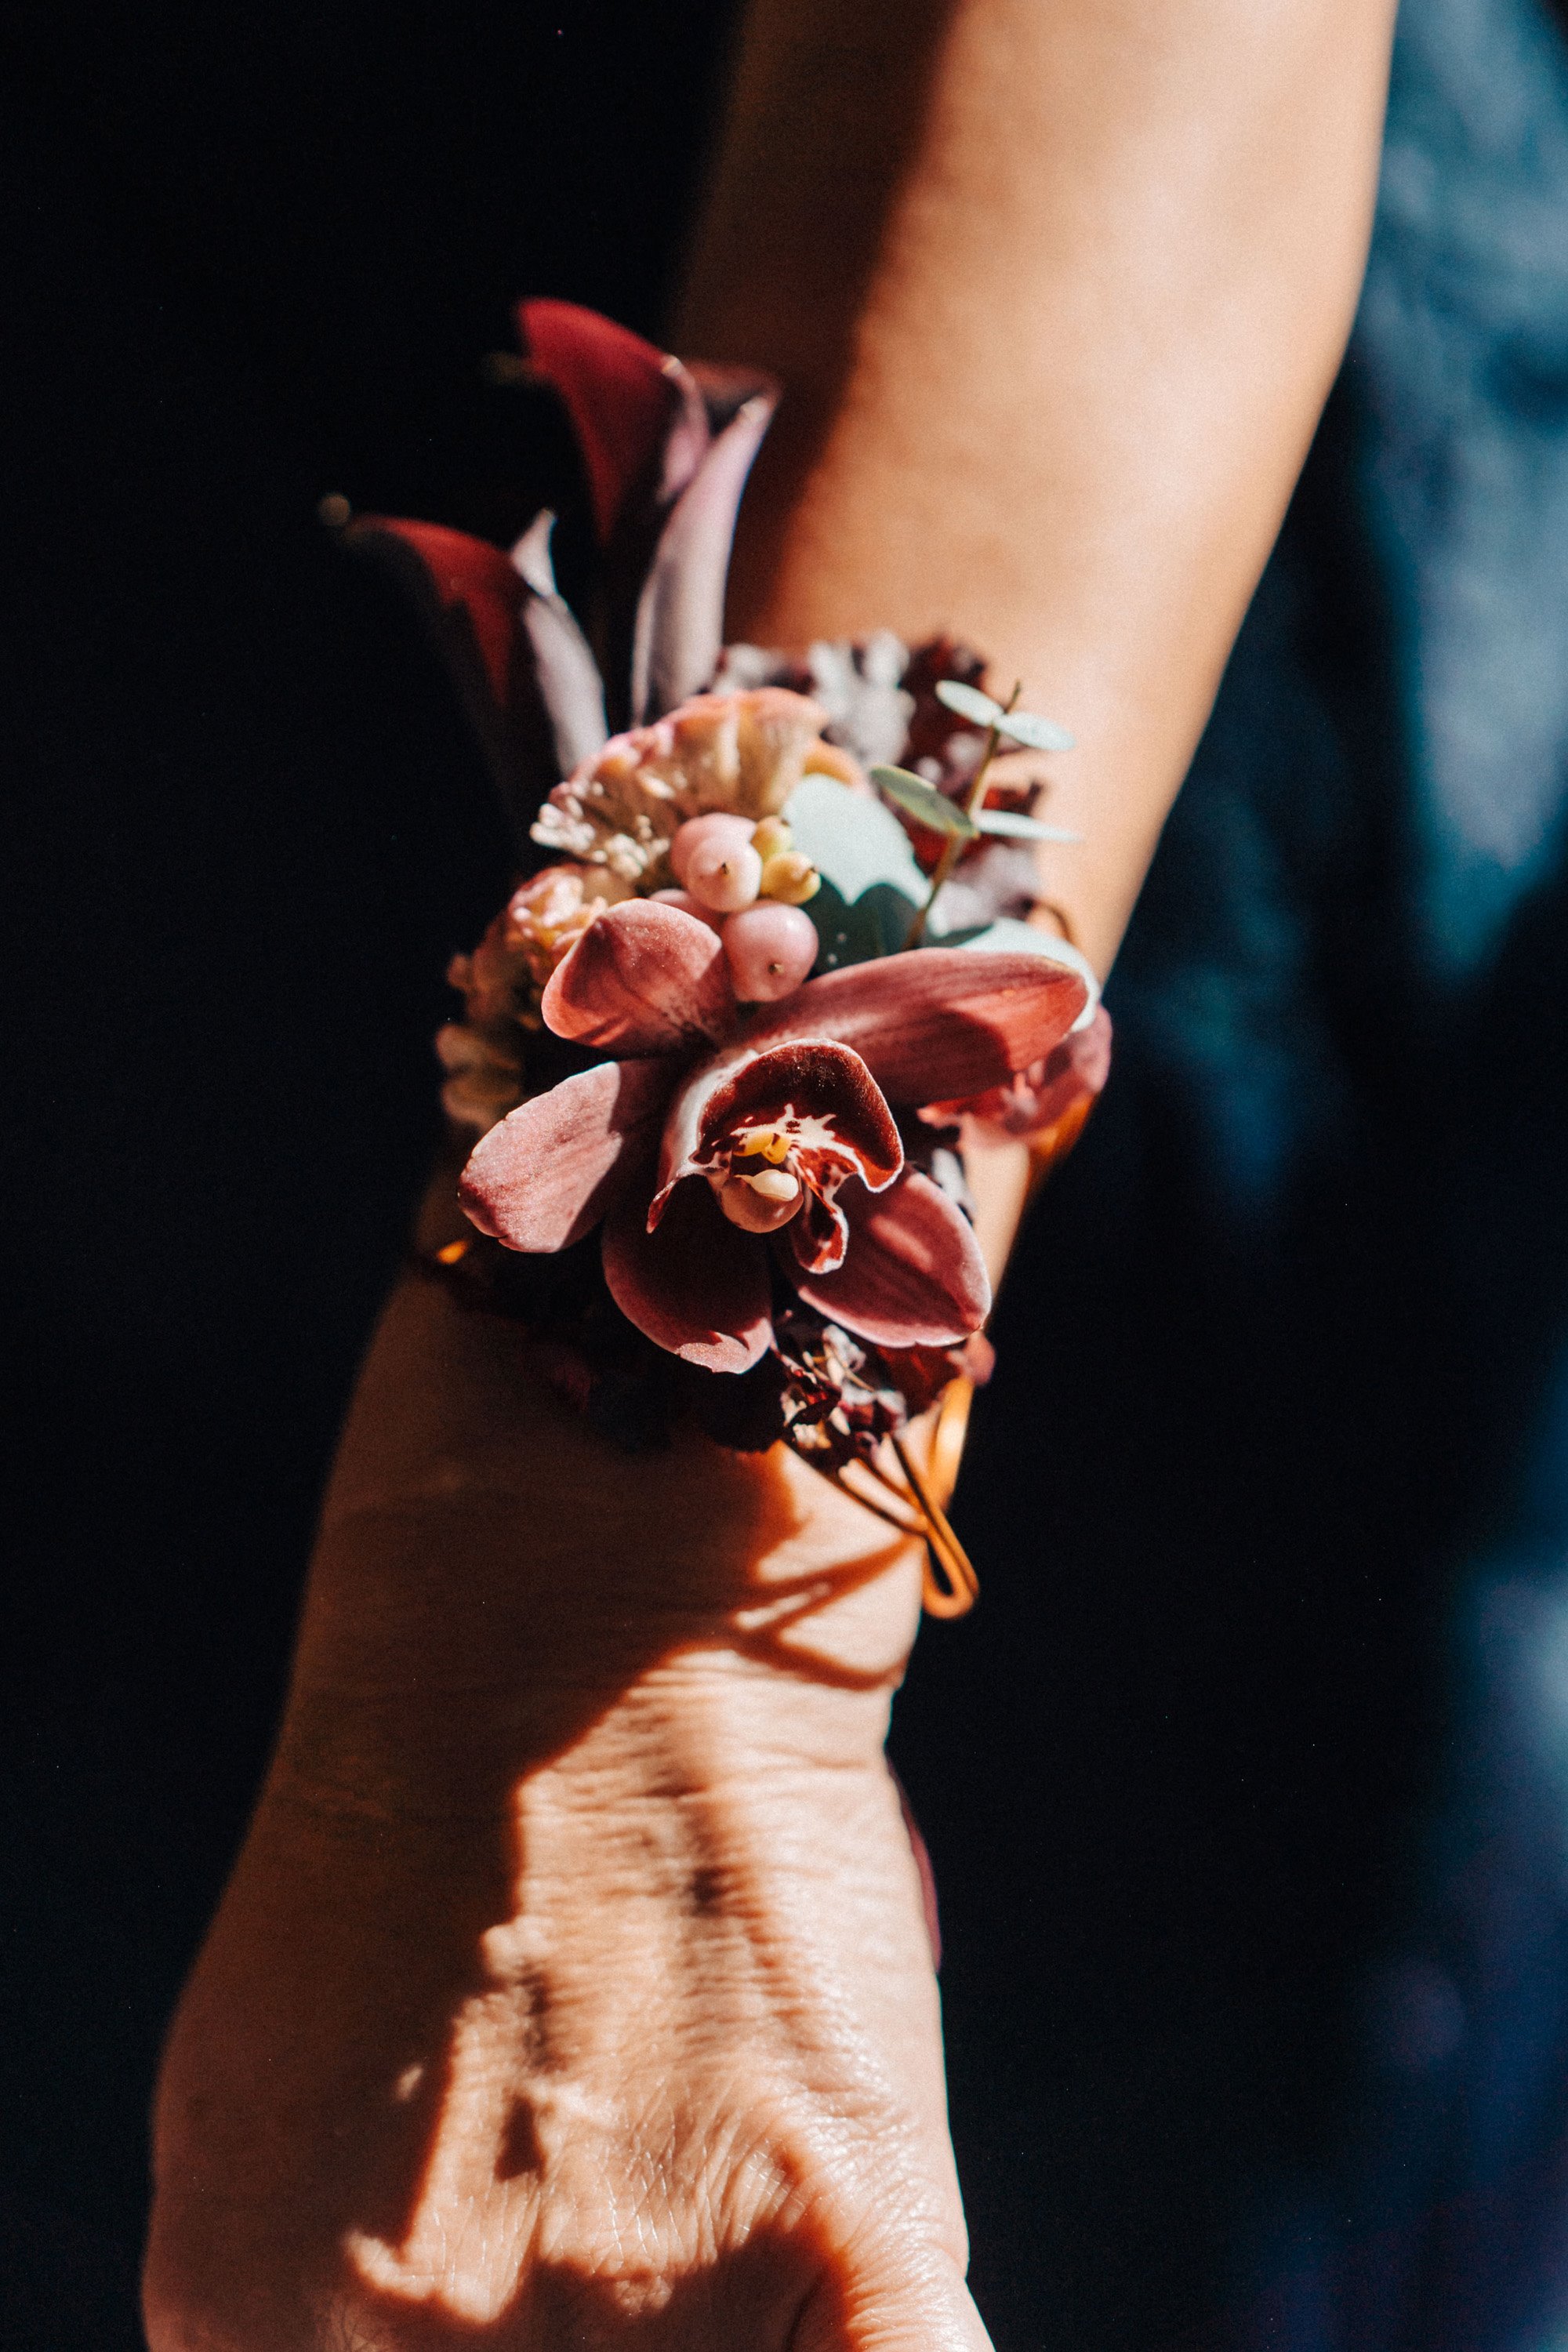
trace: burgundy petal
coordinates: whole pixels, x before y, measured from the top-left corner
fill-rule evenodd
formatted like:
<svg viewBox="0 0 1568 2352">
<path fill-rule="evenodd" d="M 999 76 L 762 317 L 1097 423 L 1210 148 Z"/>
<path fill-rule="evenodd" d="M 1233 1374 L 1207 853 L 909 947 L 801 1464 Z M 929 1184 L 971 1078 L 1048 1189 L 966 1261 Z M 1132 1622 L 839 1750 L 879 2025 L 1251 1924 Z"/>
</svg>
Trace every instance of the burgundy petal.
<svg viewBox="0 0 1568 2352">
<path fill-rule="evenodd" d="M 798 1213 L 786 1229 L 797 1264 L 808 1274 L 828 1274 L 843 1264 L 850 1236 L 847 1218 L 837 1199 L 808 1191 Z"/>
<path fill-rule="evenodd" d="M 785 1035 L 835 1038 L 856 1049 L 889 1101 L 916 1105 L 978 1094 L 1046 1056 L 1068 1031 L 1088 1001 L 1086 984 L 1076 972 L 1042 956 L 934 948 L 893 955 L 836 971 L 808 982 L 747 1032 L 746 1045 L 758 1051 Z"/>
<path fill-rule="evenodd" d="M 657 1217 L 672 1187 L 684 1177 L 713 1164 L 716 1150 L 737 1126 L 765 1122 L 790 1106 L 797 1114 L 830 1118 L 842 1155 L 856 1161 L 868 1188 L 879 1191 L 893 1180 L 903 1161 L 902 1147 L 887 1105 L 858 1052 L 831 1040 L 795 1037 L 758 1055 L 746 1045 L 703 1063 L 677 1093 L 666 1121 L 658 1188 L 650 1213 Z"/>
<path fill-rule="evenodd" d="M 725 1220 L 705 1182 L 697 1179 L 678 1189 L 657 1232 L 647 1230 L 647 1199 L 652 1173 L 651 1157 L 639 1181 L 628 1181 L 607 1215 L 601 1245 L 607 1288 L 623 1313 L 655 1344 L 708 1370 L 739 1374 L 757 1361 L 771 1343 L 771 1284 L 767 1245 L 756 1236 L 743 1233 Z"/>
<path fill-rule="evenodd" d="M 591 925 L 549 981 L 541 1001 L 543 1018 L 554 1034 L 630 1056 L 689 1050 L 723 1037 L 734 1023 L 734 1000 L 721 938 L 708 925 L 673 907 L 647 900 L 626 900 L 611 908 Z"/>
<path fill-rule="evenodd" d="M 491 769 L 506 811 L 522 842 L 537 808 L 537 779 L 542 764 L 563 774 L 605 740 L 603 695 L 592 655 L 563 602 L 539 585 L 549 562 L 538 554 L 550 518 L 541 518 L 521 543 L 524 569 L 502 550 L 441 525 L 367 515 L 348 524 L 346 542 L 383 563 L 411 597 L 450 673 Z"/>
<path fill-rule="evenodd" d="M 887 1192 L 872 1196 L 852 1181 L 839 1197 L 849 1222 L 850 1240 L 844 1264 L 837 1273 L 817 1277 L 793 1271 L 792 1277 L 801 1298 L 852 1331 L 884 1346 L 947 1345 L 963 1339 L 980 1328 L 990 1309 L 990 1287 L 972 1228 L 955 1205 L 925 1175 L 908 1170 Z"/>
<path fill-rule="evenodd" d="M 670 1085 L 668 1068 L 647 1062 L 605 1063 L 574 1076 L 519 1107 L 479 1141 L 463 1171 L 458 1192 L 466 1213 L 478 1227 L 516 1251 L 552 1254 L 579 1239 L 597 1223 L 615 1190 L 626 1145 L 647 1130 L 650 1141 Z"/>
<path fill-rule="evenodd" d="M 529 592 L 504 551 L 487 542 L 440 525 L 372 515 L 360 517 L 350 526 L 349 538 L 359 546 L 389 541 L 392 547 L 378 546 L 377 552 L 399 549 L 417 561 L 425 591 L 445 614 L 462 616 L 494 703 L 506 704 L 519 614 Z"/>
<path fill-rule="evenodd" d="M 528 748 L 538 751 L 542 717 L 530 643 L 519 622 L 531 593 L 503 551 L 458 531 L 426 523 L 365 514 L 349 524 L 344 534 L 348 544 L 382 562 L 413 600 L 446 663 L 497 779 L 510 814 L 514 811 L 519 764 Z"/>
<path fill-rule="evenodd" d="M 662 352 L 628 330 L 588 310 L 552 299 L 521 303 L 516 318 L 528 357 L 565 404 L 583 454 L 599 539 L 608 541 L 633 489 L 648 476 L 671 428 L 685 422 L 686 389 Z M 699 451 L 693 450 L 688 463 L 694 467 Z"/>
</svg>

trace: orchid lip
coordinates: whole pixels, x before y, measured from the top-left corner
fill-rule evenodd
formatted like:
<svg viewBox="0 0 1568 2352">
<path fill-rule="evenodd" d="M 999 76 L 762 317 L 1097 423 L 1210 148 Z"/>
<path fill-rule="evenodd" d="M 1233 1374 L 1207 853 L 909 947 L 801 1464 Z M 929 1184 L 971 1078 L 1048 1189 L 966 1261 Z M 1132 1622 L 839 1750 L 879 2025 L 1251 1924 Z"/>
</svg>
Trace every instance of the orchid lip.
<svg viewBox="0 0 1568 2352">
<path fill-rule="evenodd" d="M 799 1181 L 784 1170 L 766 1169 L 754 1175 L 732 1167 L 727 1171 L 714 1171 L 708 1178 L 721 1210 L 728 1221 L 742 1230 L 762 1234 L 777 1232 L 795 1218 L 805 1204 L 807 1193 Z"/>
<path fill-rule="evenodd" d="M 674 1186 L 689 1175 L 729 1178 L 739 1160 L 747 1178 L 766 1168 L 782 1169 L 798 1182 L 802 1202 L 816 1197 L 830 1209 L 833 1196 L 848 1175 L 858 1175 L 873 1192 L 892 1181 L 903 1163 L 902 1147 L 889 1107 L 858 1054 L 833 1040 L 784 1038 L 760 1055 L 734 1045 L 711 1056 L 679 1085 L 665 1125 L 659 1176 L 648 1211 L 649 1231 L 656 1229 Z"/>
</svg>

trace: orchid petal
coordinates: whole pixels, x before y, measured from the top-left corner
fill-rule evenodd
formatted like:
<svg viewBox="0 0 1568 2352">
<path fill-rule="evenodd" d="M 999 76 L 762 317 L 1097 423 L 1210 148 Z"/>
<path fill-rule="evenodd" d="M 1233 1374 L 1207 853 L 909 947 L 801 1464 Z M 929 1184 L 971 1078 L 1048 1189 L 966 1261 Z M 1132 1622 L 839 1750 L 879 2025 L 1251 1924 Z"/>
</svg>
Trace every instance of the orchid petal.
<svg viewBox="0 0 1568 2352">
<path fill-rule="evenodd" d="M 597 1223 L 618 1184 L 620 1166 L 629 1140 L 652 1132 L 663 1108 L 669 1083 L 668 1070 L 647 1063 L 602 1064 L 522 1104 L 479 1140 L 463 1171 L 458 1192 L 466 1213 L 477 1227 L 516 1251 L 545 1255 L 568 1247 Z"/>
<path fill-rule="evenodd" d="M 834 1273 L 844 1262 L 850 1236 L 847 1218 L 837 1201 L 808 1191 L 798 1213 L 786 1229 L 793 1251 L 800 1267 L 809 1276 Z"/>
<path fill-rule="evenodd" d="M 1078 972 L 1086 986 L 1084 1005 L 1071 1027 L 1080 1033 L 1089 1027 L 1100 1002 L 1101 983 L 1084 953 L 1061 936 L 1015 918 L 1003 916 L 994 918 L 984 929 L 967 937 L 963 943 L 968 950 L 988 954 L 1035 954 Z"/>
<path fill-rule="evenodd" d="M 716 1042 L 732 1029 L 735 1014 L 733 993 L 721 938 L 709 925 L 669 905 L 630 899 L 610 908 L 593 923 L 552 976 L 542 995 L 542 1016 L 554 1034 L 627 1056 L 667 1054 Z"/>
<path fill-rule="evenodd" d="M 794 1285 L 803 1300 L 850 1330 L 882 1346 L 951 1345 L 966 1339 L 982 1326 L 990 1309 L 991 1293 L 981 1254 L 966 1217 L 929 1178 L 908 1169 L 890 1190 L 874 1196 L 851 1182 L 839 1197 L 849 1223 L 849 1246 L 841 1268 L 824 1276 L 794 1272 Z"/>
<path fill-rule="evenodd" d="M 1009 1132 L 1041 1133 L 1058 1124 L 1081 1102 L 1089 1104 L 1103 1089 L 1110 1074 L 1111 1048 L 1111 1023 L 1102 1005 L 1087 1029 L 1071 1034 L 1046 1060 L 1038 1072 L 1026 1073 L 1015 1084 L 1017 1090 L 1028 1097 L 1028 1122 L 1022 1130 L 1011 1121 L 1005 1121 Z"/>
<path fill-rule="evenodd" d="M 747 1032 L 745 1044 L 762 1053 L 787 1036 L 834 1038 L 856 1050 L 889 1102 L 917 1104 L 978 1094 L 1043 1058 L 1072 1027 L 1088 998 L 1086 984 L 1078 971 L 1044 956 L 975 952 L 966 949 L 930 949 L 894 955 L 825 974 L 799 990 Z"/>
<path fill-rule="evenodd" d="M 659 1347 L 707 1370 L 740 1374 L 757 1361 L 772 1342 L 770 1269 L 766 1245 L 724 1219 L 705 1182 L 697 1181 L 678 1189 L 657 1232 L 647 1231 L 646 1181 L 627 1182 L 607 1215 L 601 1244 L 605 1282 L 616 1305 L 635 1326 Z"/>
<path fill-rule="evenodd" d="M 1109 1076 L 1112 1029 L 1108 1013 L 1100 1006 L 1087 1029 L 1071 1033 L 1044 1061 L 1018 1074 L 1009 1084 L 964 1101 L 937 1103 L 921 1108 L 921 1118 L 933 1125 L 948 1125 L 966 1115 L 1011 1137 L 1030 1139 L 1033 1146 L 1055 1158 L 1070 1146 Z"/>
<path fill-rule="evenodd" d="M 742 1125 L 764 1123 L 789 1108 L 798 1116 L 831 1119 L 837 1158 L 852 1162 L 868 1189 L 877 1192 L 891 1182 L 903 1164 L 902 1148 L 888 1106 L 858 1052 L 831 1040 L 791 1038 L 759 1055 L 743 1045 L 703 1063 L 677 1092 L 665 1124 L 658 1188 L 648 1214 L 656 1223 L 672 1190 L 683 1178 L 716 1165 L 725 1138 Z"/>
</svg>

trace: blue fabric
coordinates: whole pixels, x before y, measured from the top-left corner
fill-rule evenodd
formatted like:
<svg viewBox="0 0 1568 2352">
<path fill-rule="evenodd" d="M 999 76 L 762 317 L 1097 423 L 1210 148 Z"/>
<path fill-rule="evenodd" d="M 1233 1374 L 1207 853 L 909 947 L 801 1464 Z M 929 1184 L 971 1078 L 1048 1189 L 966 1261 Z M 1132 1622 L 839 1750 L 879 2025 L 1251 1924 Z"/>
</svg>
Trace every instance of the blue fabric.
<svg viewBox="0 0 1568 2352">
<path fill-rule="evenodd" d="M 1398 679 L 1411 755 L 1412 905 L 1423 961 L 1453 985 L 1472 978 L 1493 952 L 1520 898 L 1560 862 L 1568 697 L 1563 634 L 1568 589 L 1568 62 L 1557 24 L 1521 0 L 1410 0 L 1399 28 L 1376 232 L 1354 348 L 1369 425 L 1364 464 L 1368 519 L 1396 608 Z"/>
<path fill-rule="evenodd" d="M 1409 2345 L 1429 2352 L 1558 2352 L 1568 2344 L 1568 1339 L 1561 1273 L 1568 1212 L 1564 801 L 1568 799 L 1568 57 L 1557 22 L 1523 0 L 1408 0 L 1399 28 L 1376 234 L 1331 459 L 1307 492 L 1267 585 L 1118 992 L 1125 1027 L 1182 1087 L 1216 1214 L 1279 1240 L 1283 1207 L 1327 1160 L 1359 1177 L 1381 1155 L 1410 1206 L 1408 1279 L 1445 1297 L 1461 1465 L 1419 1548 L 1405 1675 L 1426 1680 L 1432 1707 L 1405 1803 L 1382 1848 L 1389 1896 L 1371 1919 L 1363 1966 L 1345 1969 L 1351 2018 L 1341 2113 L 1316 2161 L 1258 2177 L 1238 2197 L 1233 2340 L 1305 2352 Z M 1362 621 L 1381 658 L 1331 636 L 1335 587 L 1360 563 Z M 1223 872 L 1227 910 L 1199 944 L 1188 915 L 1198 871 Z M 1321 1472 L 1366 1491 L 1348 1431 Z M 1402 1449 L 1405 1477 L 1430 1475 L 1419 1444 Z"/>
<path fill-rule="evenodd" d="M 975 2222 L 975 2290 L 1001 2346 L 1293 2352 L 1563 2352 L 1568 2346 L 1568 53 L 1559 20 L 1531 0 L 1408 0 L 1400 26 L 1374 247 L 1350 359 L 1112 979 L 1119 1059 L 1101 1108 L 1029 1224 L 999 1313 L 1000 1372 L 979 1417 L 959 1507 L 985 1570 L 985 1605 L 958 1633 L 921 1643 L 895 1743 L 942 1886 L 953 2129 Z"/>
</svg>

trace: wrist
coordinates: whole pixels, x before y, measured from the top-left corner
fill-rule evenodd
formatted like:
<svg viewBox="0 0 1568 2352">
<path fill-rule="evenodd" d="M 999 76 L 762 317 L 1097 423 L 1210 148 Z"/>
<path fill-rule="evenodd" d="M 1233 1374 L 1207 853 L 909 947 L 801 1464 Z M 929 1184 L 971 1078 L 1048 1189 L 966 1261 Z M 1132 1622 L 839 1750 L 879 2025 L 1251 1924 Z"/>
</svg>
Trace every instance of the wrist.
<svg viewBox="0 0 1568 2352">
<path fill-rule="evenodd" d="M 611 1720 L 630 1780 L 656 1784 L 691 1741 L 715 1755 L 806 1754 L 831 1764 L 876 1754 L 919 1617 L 920 1552 L 783 1449 L 742 1456 L 692 1434 L 655 1454 L 619 1457 L 548 1388 L 528 1340 L 511 1325 L 463 1309 L 437 1286 L 413 1281 L 394 1296 L 367 1360 L 326 1502 L 275 1777 L 330 1805 L 474 1812 L 505 1807 L 519 1776 L 570 1754 L 593 1726 Z"/>
</svg>

